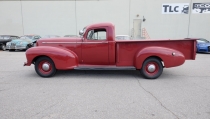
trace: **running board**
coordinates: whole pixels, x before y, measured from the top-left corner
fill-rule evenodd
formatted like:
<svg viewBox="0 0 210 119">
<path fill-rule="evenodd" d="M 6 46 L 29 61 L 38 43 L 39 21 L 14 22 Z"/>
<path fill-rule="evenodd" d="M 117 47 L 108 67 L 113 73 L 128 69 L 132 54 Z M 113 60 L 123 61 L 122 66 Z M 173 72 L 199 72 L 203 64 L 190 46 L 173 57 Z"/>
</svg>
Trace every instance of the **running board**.
<svg viewBox="0 0 210 119">
<path fill-rule="evenodd" d="M 136 68 L 131 66 L 127 67 L 113 66 L 79 66 L 73 69 L 78 70 L 136 70 Z"/>
</svg>

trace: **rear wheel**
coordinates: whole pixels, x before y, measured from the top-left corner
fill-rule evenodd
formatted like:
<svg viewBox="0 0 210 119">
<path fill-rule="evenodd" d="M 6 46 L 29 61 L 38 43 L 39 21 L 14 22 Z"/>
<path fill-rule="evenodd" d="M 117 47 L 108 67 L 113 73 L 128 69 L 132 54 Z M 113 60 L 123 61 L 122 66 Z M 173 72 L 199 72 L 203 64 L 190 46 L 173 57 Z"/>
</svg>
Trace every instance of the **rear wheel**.
<svg viewBox="0 0 210 119">
<path fill-rule="evenodd" d="M 37 74 L 42 77 L 49 77 L 53 76 L 56 72 L 56 69 L 53 61 L 48 57 L 41 57 L 37 59 L 35 63 L 35 69 Z"/>
<path fill-rule="evenodd" d="M 160 60 L 156 58 L 149 58 L 145 60 L 140 71 L 143 76 L 144 77 L 148 79 L 155 79 L 159 77 L 162 73 L 163 72 L 163 68 L 162 64 Z"/>
</svg>

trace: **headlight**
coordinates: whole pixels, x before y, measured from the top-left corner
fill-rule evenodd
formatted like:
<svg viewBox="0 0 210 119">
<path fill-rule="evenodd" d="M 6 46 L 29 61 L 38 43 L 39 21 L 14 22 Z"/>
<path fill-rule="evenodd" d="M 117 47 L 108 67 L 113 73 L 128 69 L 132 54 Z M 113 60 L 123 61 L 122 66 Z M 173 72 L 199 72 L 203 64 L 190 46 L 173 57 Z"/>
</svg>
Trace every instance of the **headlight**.
<svg viewBox="0 0 210 119">
<path fill-rule="evenodd" d="M 12 43 L 8 42 L 7 41 L 6 45 L 10 45 Z"/>
</svg>

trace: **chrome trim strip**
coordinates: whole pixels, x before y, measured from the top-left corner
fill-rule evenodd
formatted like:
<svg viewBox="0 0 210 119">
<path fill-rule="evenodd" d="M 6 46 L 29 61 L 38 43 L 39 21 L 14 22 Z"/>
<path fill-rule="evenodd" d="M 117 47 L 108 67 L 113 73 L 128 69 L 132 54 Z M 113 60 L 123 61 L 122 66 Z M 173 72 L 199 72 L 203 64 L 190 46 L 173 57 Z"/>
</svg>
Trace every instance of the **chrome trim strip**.
<svg viewBox="0 0 210 119">
<path fill-rule="evenodd" d="M 80 42 L 84 44 L 88 44 L 95 43 L 95 44 L 102 43 L 109 43 L 107 42 Z"/>
<path fill-rule="evenodd" d="M 58 43 L 67 44 L 72 43 L 70 44 L 75 43 L 80 43 L 78 42 L 41 42 L 44 44 L 54 44 Z"/>
<path fill-rule="evenodd" d="M 104 42 L 41 42 L 44 44 L 55 44 L 59 43 L 64 44 L 73 44 L 77 43 L 88 44 L 93 44 L 91 43 L 97 44 L 104 43 L 108 43 L 108 41 Z"/>
</svg>

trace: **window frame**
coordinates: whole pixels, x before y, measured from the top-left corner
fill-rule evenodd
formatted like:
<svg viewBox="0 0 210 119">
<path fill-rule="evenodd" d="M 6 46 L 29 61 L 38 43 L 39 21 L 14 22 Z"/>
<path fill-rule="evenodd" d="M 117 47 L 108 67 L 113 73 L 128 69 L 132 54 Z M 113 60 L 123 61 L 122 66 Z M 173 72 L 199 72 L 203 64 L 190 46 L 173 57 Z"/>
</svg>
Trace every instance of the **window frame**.
<svg viewBox="0 0 210 119">
<path fill-rule="evenodd" d="M 85 31 L 87 31 L 86 34 L 85 39 L 87 39 L 89 41 L 106 41 L 108 38 L 108 31 L 106 27 L 100 27 L 102 28 L 98 27 L 100 28 L 92 28 Z M 107 38 L 103 39 L 98 39 L 99 38 L 98 33 L 101 32 L 105 32 L 106 36 L 105 37 Z M 89 32 L 92 32 L 90 31 L 94 31 L 92 35 L 92 38 L 94 34 L 97 33 L 97 39 L 91 39 L 89 37 Z"/>
</svg>

